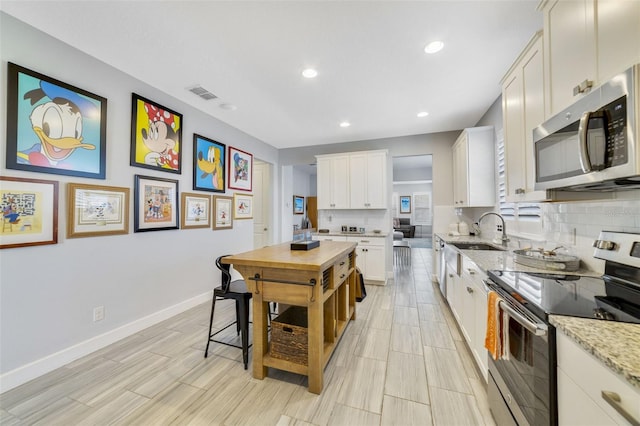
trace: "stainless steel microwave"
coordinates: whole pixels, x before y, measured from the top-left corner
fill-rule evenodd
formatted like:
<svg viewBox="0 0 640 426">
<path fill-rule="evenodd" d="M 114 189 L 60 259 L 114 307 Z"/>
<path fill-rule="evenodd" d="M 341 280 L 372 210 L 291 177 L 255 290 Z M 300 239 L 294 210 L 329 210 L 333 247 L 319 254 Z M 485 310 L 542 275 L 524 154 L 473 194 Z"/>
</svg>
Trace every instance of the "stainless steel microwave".
<svg viewBox="0 0 640 426">
<path fill-rule="evenodd" d="M 557 189 L 579 191 L 598 190 L 602 191 L 640 188 L 640 153 L 638 123 L 640 119 L 638 101 L 640 97 L 640 63 L 629 69 L 596 88 L 569 107 L 534 129 L 533 136 L 535 155 L 535 190 Z"/>
</svg>

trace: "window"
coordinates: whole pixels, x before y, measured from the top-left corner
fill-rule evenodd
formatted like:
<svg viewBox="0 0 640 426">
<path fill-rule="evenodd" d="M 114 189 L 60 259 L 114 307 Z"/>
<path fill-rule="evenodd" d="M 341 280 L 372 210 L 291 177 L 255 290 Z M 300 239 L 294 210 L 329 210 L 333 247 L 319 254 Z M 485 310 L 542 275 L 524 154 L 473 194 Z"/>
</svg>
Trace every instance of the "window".
<svg viewBox="0 0 640 426">
<path fill-rule="evenodd" d="M 505 219 L 510 220 L 540 222 L 541 218 L 541 209 L 539 203 L 511 203 L 506 201 L 506 180 L 505 149 L 503 131 L 497 132 L 497 142 L 498 194 L 499 212 Z"/>
</svg>

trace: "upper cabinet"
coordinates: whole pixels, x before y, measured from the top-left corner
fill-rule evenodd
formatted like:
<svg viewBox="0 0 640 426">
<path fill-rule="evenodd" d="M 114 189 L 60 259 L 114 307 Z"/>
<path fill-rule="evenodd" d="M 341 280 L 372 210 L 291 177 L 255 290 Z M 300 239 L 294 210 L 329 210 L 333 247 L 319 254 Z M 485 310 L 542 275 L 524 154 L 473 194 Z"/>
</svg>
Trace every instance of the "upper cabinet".
<svg viewBox="0 0 640 426">
<path fill-rule="evenodd" d="M 387 208 L 386 196 L 387 168 L 387 151 L 371 151 L 367 152 L 355 153 L 350 155 L 350 207 L 353 209 L 382 209 Z"/>
<path fill-rule="evenodd" d="M 489 207 L 495 205 L 495 162 L 494 135 L 493 126 L 485 126 L 465 129 L 458 138 L 453 147 L 453 181 L 454 207 Z"/>
<path fill-rule="evenodd" d="M 334 155 L 325 155 L 317 156 L 317 181 L 318 209 L 387 209 L 387 150 L 368 151 Z"/>
<path fill-rule="evenodd" d="M 534 191 L 535 177 L 535 168 L 533 141 L 533 129 L 544 121 L 544 81 L 543 76 L 544 70 L 542 33 L 540 30 L 532 39 L 514 63 L 502 81 L 502 99 L 505 157 L 505 172 L 506 198 L 508 202 L 541 201 L 546 199 L 546 191 Z"/>
<path fill-rule="evenodd" d="M 350 205 L 349 194 L 349 155 L 334 155 L 330 156 L 317 156 L 317 199 L 318 209 L 348 209 Z"/>
<path fill-rule="evenodd" d="M 550 117 L 570 105 L 578 98 L 595 86 L 640 61 L 640 2 L 623 0 L 578 0 L 574 1 L 546 0 L 541 3 L 544 19 L 544 37 L 546 92 L 546 116 Z"/>
</svg>

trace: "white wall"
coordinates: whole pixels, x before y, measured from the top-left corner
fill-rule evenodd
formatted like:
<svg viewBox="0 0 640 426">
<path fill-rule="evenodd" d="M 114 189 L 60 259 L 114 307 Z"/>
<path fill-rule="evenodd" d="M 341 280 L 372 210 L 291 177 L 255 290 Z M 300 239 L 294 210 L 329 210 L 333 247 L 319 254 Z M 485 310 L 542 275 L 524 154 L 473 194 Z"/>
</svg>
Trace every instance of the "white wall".
<svg viewBox="0 0 640 426">
<path fill-rule="evenodd" d="M 0 367 L 2 391 L 83 355 L 140 328 L 210 298 L 211 289 L 219 283 L 219 275 L 213 264 L 213 258 L 224 253 L 245 251 L 252 248 L 253 224 L 251 220 L 235 220 L 233 230 L 215 231 L 208 229 L 179 230 L 133 233 L 132 225 L 128 235 L 73 239 L 66 239 L 66 182 L 75 182 L 129 187 L 133 193 L 134 174 L 178 179 L 180 191 L 192 191 L 192 138 L 194 132 L 254 154 L 255 158 L 277 165 L 276 149 L 189 106 L 55 39 L 0 12 L 0 47 L 1 63 L 0 80 L 4 86 L 7 80 L 7 60 L 108 98 L 106 180 L 96 180 L 5 169 L 6 129 L 6 100 L 3 95 L 0 105 L 0 162 L 2 175 L 60 181 L 58 245 L 8 249 L 0 251 Z M 182 175 L 164 173 L 129 166 L 131 99 L 132 91 L 184 114 Z M 95 306 L 105 306 L 105 320 L 92 322 L 92 313 Z M 280 197 L 278 188 L 274 188 L 275 198 Z M 133 224 L 133 205 L 129 222 Z"/>
</svg>

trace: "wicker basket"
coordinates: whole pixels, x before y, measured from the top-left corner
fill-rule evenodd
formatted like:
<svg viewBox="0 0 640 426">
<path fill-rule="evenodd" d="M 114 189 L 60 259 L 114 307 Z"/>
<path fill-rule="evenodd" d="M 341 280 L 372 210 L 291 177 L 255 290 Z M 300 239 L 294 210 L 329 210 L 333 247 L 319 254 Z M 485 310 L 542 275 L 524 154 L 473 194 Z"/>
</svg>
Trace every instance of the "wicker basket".
<svg viewBox="0 0 640 426">
<path fill-rule="evenodd" d="M 289 361 L 303 365 L 308 365 L 308 332 L 307 309 L 303 307 L 291 306 L 271 322 L 271 330 L 270 353 L 272 357 Z"/>
</svg>

